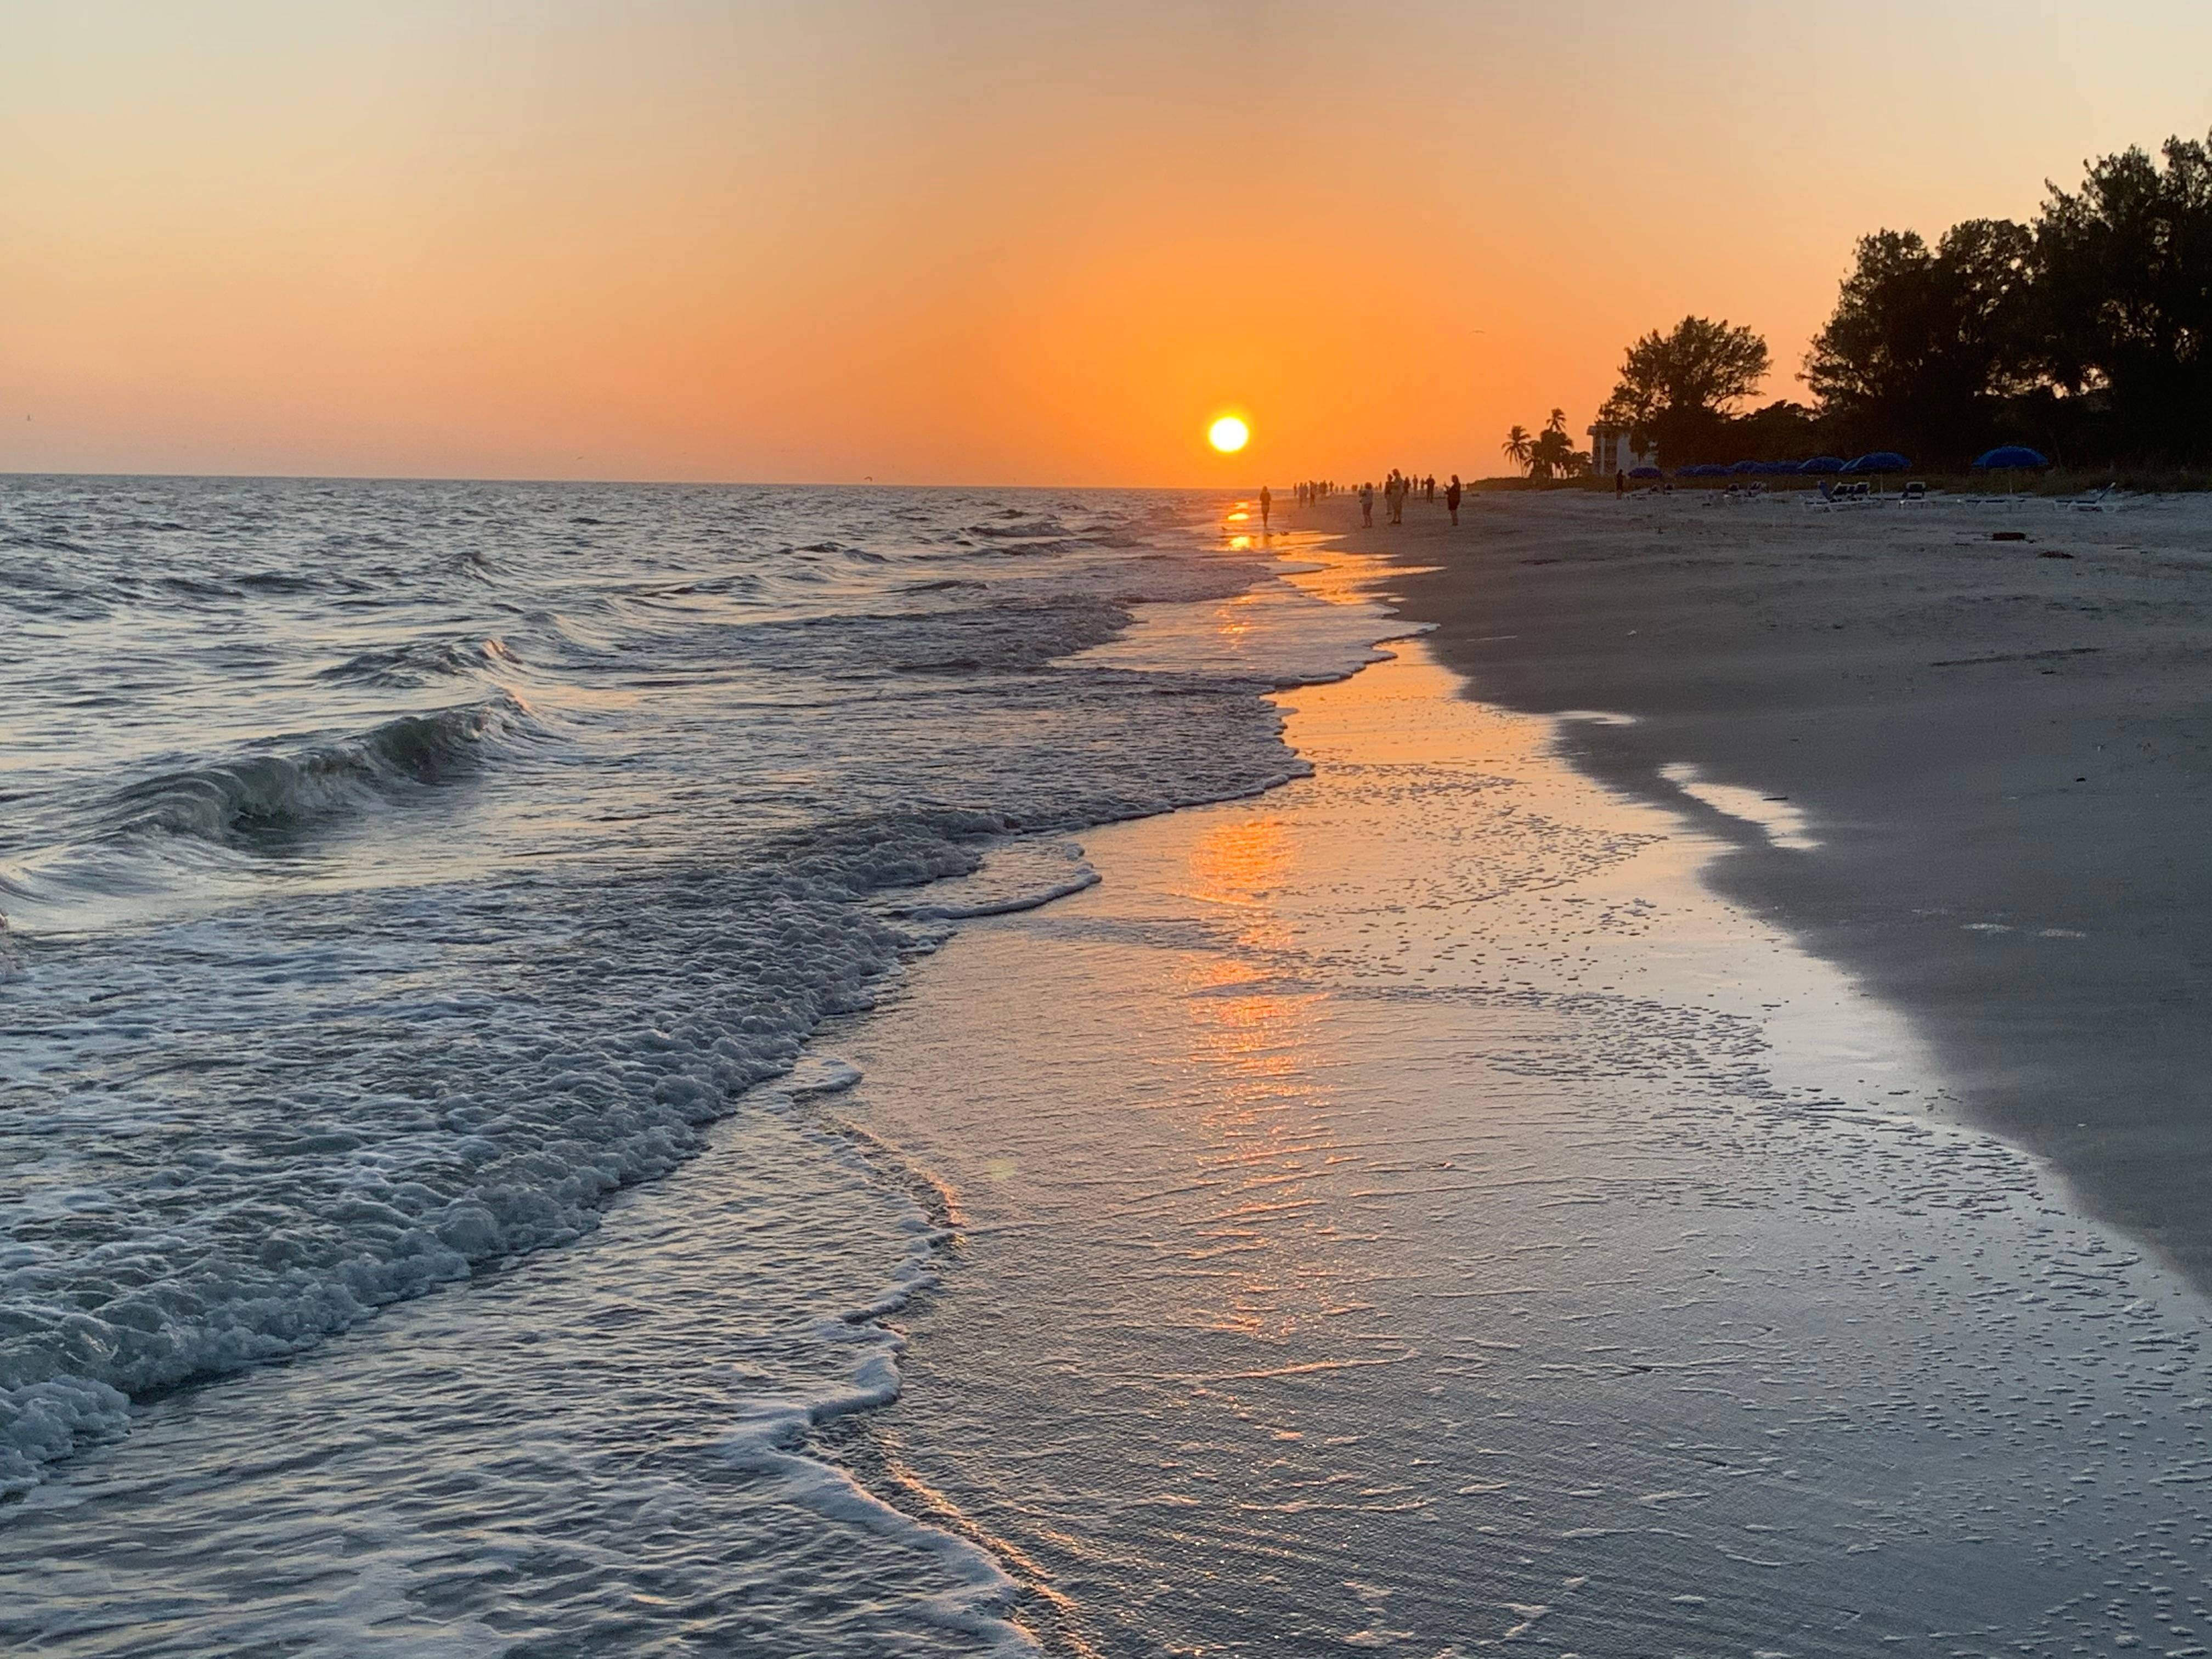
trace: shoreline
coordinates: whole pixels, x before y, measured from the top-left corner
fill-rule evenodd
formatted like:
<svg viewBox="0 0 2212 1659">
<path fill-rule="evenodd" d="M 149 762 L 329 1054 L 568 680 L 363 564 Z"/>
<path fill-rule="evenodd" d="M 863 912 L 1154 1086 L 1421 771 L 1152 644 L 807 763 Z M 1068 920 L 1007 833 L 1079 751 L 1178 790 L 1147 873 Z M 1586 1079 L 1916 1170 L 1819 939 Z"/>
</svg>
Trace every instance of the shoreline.
<svg viewBox="0 0 2212 1659">
<path fill-rule="evenodd" d="M 987 1549 L 1021 1586 L 1007 1613 L 1057 1654 L 1398 1647 L 1440 1653 L 1532 1638 L 1592 1654 L 1783 1647 L 1807 1656 L 1949 1651 L 1969 1628 L 2051 1652 L 2096 1626 L 2142 1628 L 2165 1604 L 2106 1602 L 2111 1572 L 2201 1581 L 2202 1510 L 2161 1484 L 2191 1431 L 2204 1304 L 2107 1228 L 2057 1203 L 2042 1161 L 1945 1114 L 1941 1067 L 1898 1013 L 1703 879 L 1728 839 L 1594 781 L 1559 757 L 1555 723 L 1479 701 L 1423 638 L 1349 678 L 1278 693 L 1310 775 L 1264 795 L 1097 828 L 1083 838 L 1101 883 L 1048 907 L 965 927 L 875 1011 L 825 1038 L 856 1081 L 835 1113 L 947 1194 L 945 1283 L 902 1314 L 903 1389 L 824 1449 L 881 1498 Z M 1183 635 L 1209 618 L 1154 615 L 1139 625 Z M 2084 1446 L 2084 1423 L 2126 1430 Z"/>
<path fill-rule="evenodd" d="M 1734 507 L 1694 494 L 1638 500 L 1552 492 L 1470 496 L 1455 532 L 1439 507 L 1412 503 L 1406 525 L 1361 530 L 1348 501 L 1294 513 L 1287 520 L 1395 561 L 1404 615 L 1436 623 L 1431 645 L 1481 699 L 1532 714 L 1610 717 L 1573 721 L 1561 752 L 1587 775 L 1630 796 L 1689 813 L 1736 848 L 1706 873 L 1716 891 L 1773 919 L 1912 1020 L 1941 1053 L 1970 1119 L 2046 1158 L 2093 1212 L 2143 1241 L 2201 1289 L 2212 1288 L 2212 1096 L 2201 1028 L 2212 994 L 2212 874 L 2202 835 L 2212 800 L 2202 641 L 2212 635 L 2212 501 L 2141 504 L 2108 515 L 1962 504 L 1815 514 L 1789 500 Z M 1742 816 L 1763 807 L 1801 815 L 1818 850 L 1793 847 Z M 2025 531 L 2027 544 L 1990 542 L 1995 529 Z"/>
<path fill-rule="evenodd" d="M 977 872 L 908 896 L 969 920 L 816 1034 L 797 1070 L 756 1087 L 681 1169 L 617 1194 L 594 1237 L 384 1313 L 296 1361 L 143 1403 L 128 1441 L 76 1462 L 15 1508 L 2 1577 L 30 1587 L 9 1628 L 85 1656 L 149 1647 L 125 1608 L 210 1596 L 159 1651 L 346 1629 L 485 1648 L 596 1620 L 609 1646 L 662 1635 L 667 1608 L 702 1610 L 761 1651 L 1208 1651 L 1455 1650 L 1534 1637 L 1594 1655 L 1788 1640 L 1807 1659 L 1915 1650 L 1923 1630 L 2033 1624 L 2039 1637 L 2166 1620 L 2163 1601 L 2097 1589 L 2111 1571 L 2212 1589 L 2197 1556 L 2212 1516 L 2166 1486 L 2203 1386 L 2201 1301 L 2105 1229 L 2057 1206 L 2039 1162 L 1940 1115 L 1940 1073 L 1899 1016 L 1701 879 L 1723 842 L 1705 825 L 1598 787 L 1559 757 L 1557 724 L 1478 700 L 1421 632 L 1364 668 L 1267 693 L 1304 774 L 1272 790 L 1001 845 Z M 1402 572 L 1316 539 L 1283 574 L 1231 599 L 1148 604 L 1099 663 L 1268 660 L 1295 635 L 1324 664 L 1354 640 L 1408 640 Z M 235 1595 L 241 1561 L 276 1595 Z"/>
</svg>

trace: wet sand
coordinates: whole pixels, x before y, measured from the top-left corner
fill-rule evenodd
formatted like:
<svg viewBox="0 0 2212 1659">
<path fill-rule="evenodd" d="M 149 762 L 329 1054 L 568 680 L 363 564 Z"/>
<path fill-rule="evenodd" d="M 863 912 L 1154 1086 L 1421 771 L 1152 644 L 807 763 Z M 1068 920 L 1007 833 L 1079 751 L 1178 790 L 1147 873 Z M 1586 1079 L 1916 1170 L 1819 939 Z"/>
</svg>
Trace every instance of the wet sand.
<svg viewBox="0 0 2212 1659">
<path fill-rule="evenodd" d="M 869 1014 L 823 1036 L 854 1085 L 821 1109 L 915 1184 L 946 1229 L 942 1288 L 899 1314 L 905 1389 L 884 1410 L 848 1419 L 826 1449 L 882 1500 L 990 1553 L 1016 1587 L 1006 1612 L 1048 1652 L 1090 1658 L 1384 1650 L 1441 1659 L 1487 1650 L 1825 1656 L 2203 1650 L 2212 1525 L 2201 1446 L 2205 1305 L 2112 1231 L 2069 1212 L 2036 1159 L 1947 1115 L 1944 1072 L 1902 1018 L 1700 878 L 1730 845 L 1705 823 L 1601 787 L 1557 758 L 1557 723 L 1477 702 L 1419 639 L 1348 681 L 1285 693 L 1288 738 L 1314 772 L 1267 795 L 1097 829 L 1082 837 L 1099 883 L 1053 905 L 974 921 Z M 1115 655 L 1263 626 L 1264 594 L 1213 605 L 1151 607 Z M 1342 597 L 1352 563 L 1325 550 L 1310 584 Z"/>
<path fill-rule="evenodd" d="M 1471 496 L 1454 531 L 1442 507 L 1412 506 L 1405 526 L 1360 531 L 1351 503 L 1333 501 L 1291 521 L 1435 570 L 1401 576 L 1407 614 L 1438 623 L 1433 646 L 1480 697 L 1522 711 L 1629 715 L 1571 723 L 1566 753 L 1604 783 L 1696 817 L 1737 848 L 1709 873 L 1723 894 L 1779 922 L 1911 1018 L 1936 1049 L 1971 1117 L 2052 1160 L 2092 1209 L 2148 1242 L 2203 1288 L 2212 1280 L 2212 499 L 2172 497 L 2091 515 L 2027 500 L 1814 510 L 1795 497 L 1735 507 L 1703 492 L 1643 499 L 1560 493 Z M 1794 816 L 1771 835 L 1725 807 Z"/>
</svg>

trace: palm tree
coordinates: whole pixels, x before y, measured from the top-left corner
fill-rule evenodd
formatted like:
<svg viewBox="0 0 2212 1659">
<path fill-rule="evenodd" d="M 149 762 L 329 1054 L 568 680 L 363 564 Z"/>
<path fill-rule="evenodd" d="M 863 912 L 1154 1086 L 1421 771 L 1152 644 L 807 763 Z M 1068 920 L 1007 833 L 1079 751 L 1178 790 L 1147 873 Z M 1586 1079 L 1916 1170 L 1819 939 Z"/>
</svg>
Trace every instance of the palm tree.
<svg viewBox="0 0 2212 1659">
<path fill-rule="evenodd" d="M 1541 479 L 1568 478 L 1589 469 L 1589 459 L 1586 453 L 1575 451 L 1563 428 L 1549 425 L 1533 444 L 1528 465 L 1529 477 Z"/>
<path fill-rule="evenodd" d="M 1556 407 L 1551 410 L 1545 427 L 1546 432 L 1564 434 L 1566 427 L 1566 417 L 1563 409 Z"/>
<path fill-rule="evenodd" d="M 1517 465 L 1524 468 L 1529 464 L 1534 447 L 1534 441 L 1523 427 L 1516 422 L 1510 429 L 1505 441 L 1501 447 L 1501 453 Z"/>
</svg>

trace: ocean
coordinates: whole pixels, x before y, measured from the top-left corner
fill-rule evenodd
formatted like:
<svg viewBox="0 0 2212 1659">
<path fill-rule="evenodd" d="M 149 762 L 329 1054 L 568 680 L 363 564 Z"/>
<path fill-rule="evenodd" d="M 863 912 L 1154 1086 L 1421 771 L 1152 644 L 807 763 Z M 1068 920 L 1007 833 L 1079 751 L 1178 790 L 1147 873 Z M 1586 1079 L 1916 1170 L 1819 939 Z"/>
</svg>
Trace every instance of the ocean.
<svg viewBox="0 0 2212 1659">
<path fill-rule="evenodd" d="M 854 1011 L 963 915 L 1036 902 L 1091 879 L 1068 831 L 1267 787 L 1296 774 L 1261 662 L 1140 670 L 1067 660 L 1125 629 L 1134 605 L 1237 593 L 1270 578 L 1213 500 L 1188 495 L 62 478 L 10 480 L 0 492 L 0 591 L 15 639 L 1 668 L 0 873 L 7 1045 L 0 1060 L 0 1491 L 21 1496 L 67 1460 L 112 1454 L 157 1401 L 222 1401 L 225 1378 L 312 1352 L 384 1310 L 590 1240 L 611 1197 L 679 1167 L 750 1091 L 789 1073 L 823 1018 Z M 768 1420 L 883 1388 L 880 1352 L 840 1320 L 904 1282 L 908 1217 L 823 1233 L 801 1205 L 882 1209 L 880 1189 L 841 1149 L 809 1145 L 735 1224 L 812 1261 L 754 1294 L 833 1334 L 770 1358 L 744 1397 Z M 1363 654 L 1339 642 L 1299 672 L 1342 672 Z"/>
<path fill-rule="evenodd" d="M 1702 884 L 1724 843 L 1568 768 L 1559 726 L 1473 703 L 1375 595 L 1379 568 L 1204 494 L 17 478 L 0 486 L 0 559 L 17 646 L 0 664 L 0 1645 L 50 1655 L 660 1655 L 1767 1654 L 2200 1652 L 2212 1628 L 2202 1307 L 2018 1152 L 1967 1126 L 1911 1023 Z M 1814 859 L 1825 828 L 1708 790 L 1708 805 Z"/>
</svg>

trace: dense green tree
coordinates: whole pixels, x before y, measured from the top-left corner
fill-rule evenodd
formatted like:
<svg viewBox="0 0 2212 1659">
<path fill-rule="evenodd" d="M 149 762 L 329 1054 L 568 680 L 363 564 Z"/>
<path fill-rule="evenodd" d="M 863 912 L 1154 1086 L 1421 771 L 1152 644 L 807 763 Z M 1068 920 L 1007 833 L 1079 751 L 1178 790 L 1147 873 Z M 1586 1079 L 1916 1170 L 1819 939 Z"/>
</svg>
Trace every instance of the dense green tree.
<svg viewBox="0 0 2212 1659">
<path fill-rule="evenodd" d="M 1955 224 L 1931 246 L 1916 233 L 1884 230 L 1860 240 L 1833 313 L 1810 347 L 1803 371 L 1818 409 L 1782 402 L 1746 416 L 1732 411 L 1759 386 L 1770 366 L 1765 343 L 1749 330 L 1693 316 L 1633 343 L 1600 419 L 1631 428 L 1640 447 L 1656 447 L 1666 463 L 1786 459 L 1811 449 L 1901 448 L 1931 467 L 1958 463 L 1994 441 L 2027 439 L 2073 462 L 2212 460 L 2212 143 L 2170 138 L 2155 159 L 2138 148 L 2088 162 L 2079 190 L 2052 187 L 2032 228 L 1994 218 Z M 1516 428 L 1516 459 L 1534 470 L 1536 440 Z"/>
<path fill-rule="evenodd" d="M 1960 463 L 1993 439 L 2002 423 L 2002 400 L 2021 395 L 2035 383 L 2037 359 L 2030 295 L 2034 239 L 2028 228 L 2004 220 L 1974 220 L 1954 226 L 1932 249 L 1917 233 L 1884 230 L 1862 239 L 1833 315 L 1811 345 L 1803 375 L 1836 429 L 1851 447 L 1900 447 L 1928 463 Z"/>
<path fill-rule="evenodd" d="M 1752 330 L 1690 315 L 1666 334 L 1655 331 L 1629 346 L 1614 392 L 1600 410 L 1600 420 L 1631 428 L 1640 447 L 1655 447 L 1669 464 L 1713 457 L 1704 453 L 1719 447 L 1724 438 L 1729 406 L 1748 398 L 1765 378 L 1771 362 L 1765 342 Z"/>
<path fill-rule="evenodd" d="M 1829 425 L 1815 410 L 1790 400 L 1778 400 L 1754 411 L 1729 420 L 1725 446 L 1731 459 L 1801 460 L 1839 444 Z"/>
<path fill-rule="evenodd" d="M 1588 452 L 1575 450 L 1565 429 L 1564 412 L 1554 409 L 1551 419 L 1532 443 L 1527 467 L 1530 477 L 1539 478 L 1572 477 L 1589 471 L 1592 459 Z"/>
<path fill-rule="evenodd" d="M 2078 192 L 2051 188 L 2034 228 L 2037 295 L 2043 356 L 2059 393 L 2087 401 L 2103 419 L 2103 448 L 2138 458 L 2201 459 L 2212 453 L 2212 145 L 2176 137 L 2163 145 L 2164 167 L 2138 148 L 2090 163 Z"/>
</svg>

